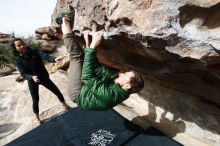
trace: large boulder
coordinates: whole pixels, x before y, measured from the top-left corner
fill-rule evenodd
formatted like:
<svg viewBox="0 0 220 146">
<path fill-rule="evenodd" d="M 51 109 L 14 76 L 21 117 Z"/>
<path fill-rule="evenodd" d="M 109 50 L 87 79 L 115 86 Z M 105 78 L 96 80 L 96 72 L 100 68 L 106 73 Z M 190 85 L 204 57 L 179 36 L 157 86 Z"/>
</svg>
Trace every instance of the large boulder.
<svg viewBox="0 0 220 146">
<path fill-rule="evenodd" d="M 56 32 L 58 31 L 58 28 L 54 27 L 49 27 L 50 26 L 46 27 L 42 27 L 35 30 L 35 36 L 32 40 L 34 44 L 39 44 L 40 48 L 39 49 L 46 52 L 50 52 L 57 48 L 58 47 L 62 46 L 63 41 L 62 43 L 60 36 L 60 33 Z"/>
<path fill-rule="evenodd" d="M 42 40 L 36 39 L 38 40 L 34 39 L 32 40 L 34 44 L 39 44 L 40 47 L 37 49 L 41 49 L 39 50 L 46 52 L 50 52 L 54 50 L 58 47 L 61 46 L 61 42 L 57 40 L 49 40 L 51 41 L 40 39 Z"/>
<path fill-rule="evenodd" d="M 186 0 L 172 0 L 168 1 L 156 0 L 105 0 L 101 1 L 97 0 L 58 0 L 56 7 L 52 16 L 52 25 L 56 26 L 55 19 L 59 12 L 65 11 L 68 4 L 76 9 L 76 16 L 74 29 L 81 31 L 85 28 L 91 28 L 94 30 L 105 30 L 104 39 L 98 51 L 98 58 L 104 64 L 120 69 L 126 69 L 128 68 L 137 70 L 146 76 L 145 82 L 147 85 L 142 93 L 131 99 L 130 103 L 134 102 L 138 104 L 131 104 L 131 108 L 119 108 L 118 111 L 125 115 L 137 117 L 137 121 L 147 121 L 171 137 L 186 145 L 195 145 L 198 141 L 204 144 L 217 145 L 220 143 L 219 130 L 214 128 L 220 123 L 218 108 L 220 104 L 220 44 L 220 25 L 219 21 L 220 13 L 220 0 L 214 0 L 211 1 L 201 0 L 190 1 Z M 145 112 L 139 113 L 140 109 L 144 110 L 153 110 L 154 116 Z M 206 111 L 207 117 L 202 113 Z M 165 130 L 169 128 L 172 132 Z M 182 122 L 177 121 L 182 118 Z M 157 120 L 162 121 L 158 124 Z M 184 108 L 188 109 L 183 112 Z M 173 117 L 168 120 L 169 116 Z"/>
<path fill-rule="evenodd" d="M 50 54 L 50 55 L 58 57 L 62 57 L 63 58 L 61 62 L 55 63 L 48 63 L 47 62 L 46 67 L 49 73 L 55 73 L 56 71 L 60 69 L 63 70 L 67 71 L 69 66 L 70 60 L 69 54 L 65 46 L 64 45 L 60 45 L 62 46 L 56 48 L 56 49 L 57 50 Z"/>
<path fill-rule="evenodd" d="M 13 73 L 15 70 L 16 72 L 16 68 L 12 65 L 8 64 L 1 64 L 0 62 L 0 77 L 3 76 L 9 75 Z"/>
<path fill-rule="evenodd" d="M 3 33 L 0 32 L 0 44 L 9 44 L 13 39 L 12 35 L 7 34 Z"/>
<path fill-rule="evenodd" d="M 167 1 L 137 0 L 139 1 L 120 0 L 105 1 L 91 0 L 87 1 L 83 0 L 67 0 L 66 3 L 74 7 L 77 11 L 75 23 L 75 29 L 82 31 L 83 28 L 96 26 L 97 31 L 104 28 L 106 39 L 102 44 L 98 54 L 103 63 L 111 64 L 113 62 L 122 68 L 130 67 L 152 76 L 161 81 L 164 85 L 187 93 L 191 95 L 199 96 L 206 100 L 209 100 L 220 105 L 219 91 L 220 87 L 219 81 L 220 75 L 219 67 L 220 65 L 219 52 L 220 48 L 219 43 L 220 38 L 219 33 L 219 9 L 220 5 L 217 0 L 213 1 L 196 1 L 190 2 L 177 0 Z M 64 11 L 66 6 L 65 1 L 59 0 L 52 18 L 52 25 L 55 25 L 55 18 L 59 12 Z M 212 80 L 216 81 L 217 88 L 212 85 Z M 208 87 L 212 90 L 207 90 Z"/>
<path fill-rule="evenodd" d="M 59 29 L 55 27 L 51 27 L 49 26 L 47 27 L 42 27 L 35 30 L 36 38 L 36 39 L 51 40 L 58 40 L 60 39 L 57 33 L 57 32 Z"/>
</svg>

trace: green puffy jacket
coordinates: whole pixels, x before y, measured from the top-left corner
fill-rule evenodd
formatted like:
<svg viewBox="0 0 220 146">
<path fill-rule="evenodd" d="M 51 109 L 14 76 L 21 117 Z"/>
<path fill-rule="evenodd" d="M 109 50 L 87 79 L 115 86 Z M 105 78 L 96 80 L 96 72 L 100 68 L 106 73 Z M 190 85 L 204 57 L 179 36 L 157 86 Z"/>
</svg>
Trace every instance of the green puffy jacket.
<svg viewBox="0 0 220 146">
<path fill-rule="evenodd" d="M 77 102 L 78 106 L 84 109 L 95 110 L 103 110 L 114 107 L 115 106 L 125 100 L 129 97 L 129 93 L 123 89 L 122 89 L 120 85 L 114 83 L 114 79 L 117 77 L 117 73 L 111 69 L 109 69 L 103 66 L 99 63 L 97 58 L 96 55 L 96 50 L 91 48 L 87 48 L 85 51 L 85 55 L 84 60 L 82 72 L 82 78 L 83 84 L 79 96 L 78 94 Z"/>
</svg>

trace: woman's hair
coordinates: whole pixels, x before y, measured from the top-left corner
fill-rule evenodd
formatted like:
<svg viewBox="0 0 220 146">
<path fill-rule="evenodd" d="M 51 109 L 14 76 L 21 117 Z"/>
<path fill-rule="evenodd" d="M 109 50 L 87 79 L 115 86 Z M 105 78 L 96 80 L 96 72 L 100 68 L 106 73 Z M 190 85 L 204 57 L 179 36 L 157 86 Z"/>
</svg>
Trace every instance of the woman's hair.
<svg viewBox="0 0 220 146">
<path fill-rule="evenodd" d="M 15 43 L 16 41 L 20 41 L 24 43 L 24 41 L 20 38 L 15 38 L 11 41 L 10 45 L 13 50 L 14 55 L 18 55 L 19 53 L 20 52 L 16 51 Z"/>
<path fill-rule="evenodd" d="M 142 75 L 137 72 L 133 70 L 131 71 L 133 72 L 135 76 L 131 78 L 130 82 L 131 86 L 131 87 L 128 91 L 131 93 L 136 93 L 140 91 L 144 86 L 144 80 L 142 76 Z"/>
</svg>

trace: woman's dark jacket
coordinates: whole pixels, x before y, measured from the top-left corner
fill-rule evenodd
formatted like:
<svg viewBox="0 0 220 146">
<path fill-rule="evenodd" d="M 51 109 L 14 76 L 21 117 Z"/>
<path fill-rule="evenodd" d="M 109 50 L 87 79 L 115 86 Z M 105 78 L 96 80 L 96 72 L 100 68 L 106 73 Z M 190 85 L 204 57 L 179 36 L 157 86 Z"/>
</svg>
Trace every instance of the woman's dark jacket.
<svg viewBox="0 0 220 146">
<path fill-rule="evenodd" d="M 39 52 L 36 50 L 35 49 L 27 48 L 27 53 L 23 55 L 24 54 L 18 54 L 16 57 L 16 63 L 19 71 L 22 76 L 23 77 L 28 80 L 32 80 L 32 76 L 36 76 L 41 80 L 48 79 L 49 77 L 49 75 L 44 65 L 42 60 L 45 60 L 49 62 L 55 62 L 55 58 L 51 56 L 47 55 L 47 54 L 40 51 Z"/>
</svg>

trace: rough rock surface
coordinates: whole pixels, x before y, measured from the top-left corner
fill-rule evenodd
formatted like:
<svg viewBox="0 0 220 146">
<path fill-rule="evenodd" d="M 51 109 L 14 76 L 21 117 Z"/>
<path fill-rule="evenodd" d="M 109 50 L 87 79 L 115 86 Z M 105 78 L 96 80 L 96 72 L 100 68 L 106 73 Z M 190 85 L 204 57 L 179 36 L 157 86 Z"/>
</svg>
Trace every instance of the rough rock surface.
<svg viewBox="0 0 220 146">
<path fill-rule="evenodd" d="M 69 55 L 65 47 L 64 47 L 62 39 L 59 32 L 60 31 L 58 28 L 54 27 L 41 27 L 43 28 L 38 28 L 35 32 L 35 37 L 32 41 L 36 44 L 40 44 L 40 50 L 48 53 L 53 56 L 58 57 L 63 57 L 63 58 L 62 62 L 58 63 L 52 64 L 51 63 L 46 65 L 46 66 L 51 74 L 57 71 L 58 69 L 67 70 L 69 65 Z"/>
<path fill-rule="evenodd" d="M 39 49 L 46 52 L 50 52 L 57 48 L 58 46 L 59 48 L 62 44 L 62 40 L 61 42 L 60 39 L 57 34 L 56 32 L 56 28 L 54 27 L 41 27 L 43 28 L 38 28 L 35 32 L 35 38 L 33 39 L 33 43 L 38 44 L 40 44 L 41 47 Z"/>
<path fill-rule="evenodd" d="M 18 76 L 18 73 L 14 73 L 13 75 L 6 76 L 0 78 L 0 108 L 1 113 L 0 118 L 0 145 L 4 145 L 9 142 L 24 134 L 39 125 L 39 124 L 36 120 L 34 115 L 32 111 L 32 101 L 26 81 L 19 83 L 15 81 L 16 76 Z M 40 118 L 45 121 L 61 113 L 65 112 L 64 108 L 55 95 L 44 87 L 40 86 L 39 90 L 40 98 L 39 104 L 40 114 Z M 70 106 L 73 107 L 76 105 L 68 98 L 66 89 L 67 87 L 67 81 L 66 72 L 59 71 L 50 76 L 52 80 L 56 84 L 63 94 L 65 99 Z"/>
<path fill-rule="evenodd" d="M 59 12 L 65 11 L 67 4 L 73 6 L 77 11 L 75 23 L 75 29 L 81 31 L 86 27 L 93 28 L 93 30 L 104 30 L 104 40 L 98 50 L 98 58 L 102 63 L 116 68 L 123 69 L 131 68 L 139 71 L 145 76 L 145 87 L 139 94 L 133 94 L 126 102 L 114 108 L 120 113 L 128 119 L 146 129 L 150 126 L 156 127 L 170 137 L 185 145 L 220 145 L 220 114 L 219 110 L 220 104 L 220 60 L 219 56 L 220 46 L 220 0 L 195 0 L 193 1 L 185 0 L 104 0 L 58 0 L 52 16 L 52 26 L 56 26 L 55 19 Z M 22 83 L 15 83 L 15 75 L 11 76 L 1 77 L 0 92 L 0 109 L 1 113 L 0 120 L 0 146 L 7 143 L 37 126 L 36 122 L 32 122 L 34 118 L 31 109 L 31 98 L 27 86 L 26 81 Z M 41 117 L 44 119 L 50 118 L 64 110 L 52 93 L 43 87 L 40 90 L 41 99 L 48 101 L 40 103 Z M 62 39 L 49 27 L 37 29 L 37 40 L 51 42 L 55 39 Z M 66 86 L 67 80 L 66 75 L 60 72 L 51 75 L 52 80 L 58 85 L 67 100 Z M 63 68 L 67 69 L 69 60 L 67 53 L 63 45 L 57 55 L 65 56 L 65 64 Z M 52 73 L 57 70 L 56 65 L 47 66 Z"/>
<path fill-rule="evenodd" d="M 100 50 L 100 58 L 109 63 L 113 62 L 120 66 L 134 68 L 140 71 L 155 77 L 159 80 L 162 80 L 163 84 L 170 87 L 188 94 L 198 96 L 211 101 L 220 105 L 220 82 L 218 82 L 220 77 L 220 63 L 219 54 L 220 48 L 219 44 L 220 38 L 219 19 L 220 15 L 219 10 L 220 5 L 217 0 L 213 1 L 192 1 L 194 2 L 176 0 L 166 1 L 154 0 L 140 0 L 136 1 L 128 0 L 106 0 L 102 1 L 96 0 L 66 0 L 68 1 L 60 0 L 58 2 L 52 18 L 52 25 L 55 24 L 54 20 L 56 15 L 61 11 L 65 9 L 65 2 L 73 7 L 77 10 L 77 14 L 75 24 L 75 29 L 81 30 L 86 27 L 91 27 L 96 24 L 98 30 L 105 29 L 106 38 L 101 47 L 106 50 Z"/>
<path fill-rule="evenodd" d="M 56 40 L 52 40 L 48 41 L 49 40 L 45 40 L 41 39 L 43 40 L 33 40 L 33 43 L 38 44 L 42 45 L 41 46 L 39 49 L 42 51 L 46 52 L 50 52 L 54 50 L 55 50 L 56 47 L 60 45 L 60 42 Z"/>
<path fill-rule="evenodd" d="M 66 70 L 64 71 L 68 70 L 69 65 L 70 61 L 69 54 L 67 51 L 66 47 L 63 45 L 57 48 L 56 49 L 55 51 L 50 54 L 50 55 L 58 57 L 62 57 L 63 58 L 62 62 L 56 63 L 48 63 L 45 65 L 49 72 L 50 73 L 54 73 L 58 70 L 60 69 L 62 70 Z"/>
<path fill-rule="evenodd" d="M 0 64 L 0 77 L 3 76 L 10 75 L 11 74 L 16 70 L 14 66 L 13 65 L 5 64 Z"/>
<path fill-rule="evenodd" d="M 0 32 L 0 44 L 6 44 L 10 43 L 13 39 L 11 35 L 3 33 Z"/>
<path fill-rule="evenodd" d="M 37 40 L 38 39 L 49 40 L 53 40 L 60 39 L 57 35 L 56 30 L 57 32 L 57 28 L 53 27 L 41 27 L 43 28 L 38 28 L 35 32 Z"/>
<path fill-rule="evenodd" d="M 145 87 L 143 91 L 138 94 L 134 94 L 122 104 L 115 107 L 115 110 L 134 123 L 139 125 L 146 130 L 149 126 L 153 126 L 159 129 L 169 136 L 182 143 L 185 145 L 199 145 L 203 146 L 214 145 L 219 145 L 220 136 L 219 135 L 219 109 L 202 101 L 198 98 L 192 97 L 177 91 L 164 87 L 156 82 L 151 80 L 148 76 L 145 76 Z M 31 106 L 32 102 L 27 85 L 27 81 L 20 83 L 16 83 L 15 79 L 18 73 L 12 75 L 3 77 L 0 78 L 1 85 L 0 83 L 0 109 L 1 113 L 0 120 L 0 138 L 0 145 L 3 145 L 11 141 L 38 126 L 33 114 Z M 40 86 L 40 117 L 45 120 L 49 119 L 58 114 L 64 113 L 64 109 L 54 95 L 44 87 Z M 50 76 L 51 78 L 62 92 L 67 102 L 73 107 L 77 106 L 69 100 L 66 89 L 67 87 L 67 79 L 66 72 L 59 71 Z"/>
<path fill-rule="evenodd" d="M 125 115 L 137 117 L 138 121 L 148 121 L 154 126 L 161 130 L 169 136 L 186 145 L 191 145 L 198 142 L 211 145 L 220 145 L 219 129 L 217 128 L 220 123 L 219 109 L 220 101 L 220 59 L 219 55 L 220 51 L 220 0 L 197 0 L 193 1 L 185 0 L 121 0 L 58 0 L 56 7 L 52 16 L 52 26 L 56 25 L 54 20 L 58 13 L 65 10 L 67 4 L 72 6 L 77 10 L 75 22 L 75 29 L 81 31 L 86 27 L 93 28 L 93 30 L 104 30 L 104 40 L 98 50 L 98 58 L 103 63 L 120 69 L 131 68 L 140 71 L 148 78 L 144 81 L 147 85 L 143 93 L 131 99 L 130 103 L 137 101 L 136 104 L 132 104 L 132 108 L 121 107 L 119 111 Z M 152 109 L 149 105 L 153 105 L 153 110 L 154 114 L 149 116 L 147 113 L 143 114 L 144 118 L 139 118 L 141 112 L 136 107 L 146 112 Z M 143 100 L 147 107 L 139 102 Z M 173 131 L 169 133 L 168 129 Z M 178 122 L 178 119 L 183 121 Z"/>
</svg>

